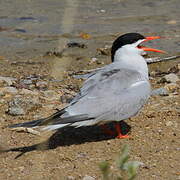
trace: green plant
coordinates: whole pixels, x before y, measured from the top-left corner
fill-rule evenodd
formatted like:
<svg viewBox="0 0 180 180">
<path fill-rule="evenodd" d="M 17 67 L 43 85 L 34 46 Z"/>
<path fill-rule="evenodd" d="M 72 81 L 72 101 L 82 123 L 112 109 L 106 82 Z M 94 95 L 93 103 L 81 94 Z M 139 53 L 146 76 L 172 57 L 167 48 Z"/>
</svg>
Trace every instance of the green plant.
<svg viewBox="0 0 180 180">
<path fill-rule="evenodd" d="M 117 165 L 117 167 L 120 171 L 120 176 L 119 174 L 117 175 L 111 172 L 110 170 L 110 166 L 108 162 L 106 161 L 100 163 L 100 168 L 102 172 L 103 178 L 105 180 L 132 180 L 136 178 L 137 172 L 138 167 L 143 163 L 136 161 L 128 161 L 130 157 L 129 154 L 129 146 L 127 145 L 125 145 L 122 150 L 122 151 L 119 155 L 116 161 Z"/>
</svg>

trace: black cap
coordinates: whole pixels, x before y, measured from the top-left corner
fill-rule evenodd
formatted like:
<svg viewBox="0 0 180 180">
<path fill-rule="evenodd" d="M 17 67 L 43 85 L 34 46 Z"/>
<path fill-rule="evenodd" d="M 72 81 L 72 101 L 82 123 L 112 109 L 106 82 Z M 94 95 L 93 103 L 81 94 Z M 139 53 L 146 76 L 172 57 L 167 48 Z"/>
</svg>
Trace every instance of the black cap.
<svg viewBox="0 0 180 180">
<path fill-rule="evenodd" d="M 125 34 L 117 38 L 113 43 L 111 50 L 111 58 L 112 62 L 114 61 L 114 57 L 116 50 L 117 50 L 123 46 L 128 44 L 132 44 L 138 41 L 139 40 L 144 39 L 146 38 L 142 35 L 138 33 L 129 33 Z"/>
</svg>

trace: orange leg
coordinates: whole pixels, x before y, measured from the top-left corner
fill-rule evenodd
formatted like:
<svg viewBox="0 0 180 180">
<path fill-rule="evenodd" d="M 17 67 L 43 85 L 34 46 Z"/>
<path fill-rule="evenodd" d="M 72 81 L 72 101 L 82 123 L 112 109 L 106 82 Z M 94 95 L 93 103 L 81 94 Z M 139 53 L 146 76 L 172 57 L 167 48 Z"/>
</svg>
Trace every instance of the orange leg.
<svg viewBox="0 0 180 180">
<path fill-rule="evenodd" d="M 127 134 L 125 135 L 122 134 L 121 127 L 119 123 L 116 123 L 115 126 L 116 130 L 118 135 L 115 137 L 120 139 L 125 138 L 129 138 L 129 136 Z"/>
</svg>

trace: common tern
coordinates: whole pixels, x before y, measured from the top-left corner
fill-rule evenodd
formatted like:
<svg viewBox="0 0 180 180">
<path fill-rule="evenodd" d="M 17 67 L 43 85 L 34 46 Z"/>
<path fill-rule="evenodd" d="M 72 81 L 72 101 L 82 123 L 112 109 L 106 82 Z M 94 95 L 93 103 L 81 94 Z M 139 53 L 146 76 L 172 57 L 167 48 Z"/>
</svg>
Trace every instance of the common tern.
<svg viewBox="0 0 180 180">
<path fill-rule="evenodd" d="M 119 122 L 136 115 L 147 101 L 151 93 L 151 88 L 149 80 L 147 63 L 142 55 L 147 51 L 151 51 L 155 52 L 164 53 L 164 51 L 147 47 L 140 45 L 144 42 L 161 38 L 158 36 L 145 37 L 138 33 L 127 33 L 117 38 L 113 43 L 111 51 L 111 55 L 112 63 L 105 66 L 96 71 L 92 72 L 85 81 L 80 91 L 73 99 L 68 106 L 60 110 L 48 117 L 37 120 L 11 125 L 10 128 L 21 127 L 26 127 L 39 128 L 42 130 L 56 130 L 68 126 L 79 127 L 105 124 L 114 121 L 117 133 L 117 138 L 124 138 L 128 136 L 122 134 Z"/>
</svg>

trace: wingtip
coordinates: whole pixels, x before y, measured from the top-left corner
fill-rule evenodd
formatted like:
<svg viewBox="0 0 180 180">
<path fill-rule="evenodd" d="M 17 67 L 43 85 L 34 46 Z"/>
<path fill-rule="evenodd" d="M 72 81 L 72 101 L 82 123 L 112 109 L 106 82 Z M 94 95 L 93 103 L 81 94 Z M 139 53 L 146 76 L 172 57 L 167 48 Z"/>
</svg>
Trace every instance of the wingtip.
<svg viewBox="0 0 180 180">
<path fill-rule="evenodd" d="M 43 120 L 35 120 L 33 121 L 26 122 L 22 123 L 14 124 L 7 126 L 10 128 L 24 127 L 34 127 L 39 125 L 42 121 Z"/>
</svg>

